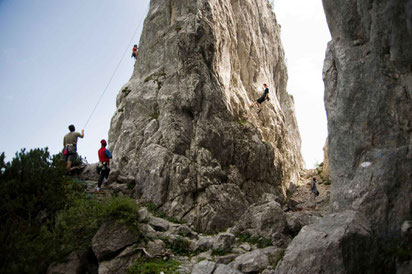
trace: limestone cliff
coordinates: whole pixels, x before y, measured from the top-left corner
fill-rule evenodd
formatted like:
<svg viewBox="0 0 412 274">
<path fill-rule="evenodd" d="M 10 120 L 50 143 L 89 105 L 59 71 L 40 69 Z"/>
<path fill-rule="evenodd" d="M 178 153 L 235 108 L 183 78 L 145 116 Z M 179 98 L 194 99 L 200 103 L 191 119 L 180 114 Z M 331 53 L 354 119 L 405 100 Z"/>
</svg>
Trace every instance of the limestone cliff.
<svg viewBox="0 0 412 274">
<path fill-rule="evenodd" d="M 412 1 L 400 0 L 379 1 L 375 0 L 322 0 L 332 38 L 327 50 L 323 74 L 325 86 L 325 103 L 327 112 L 329 133 L 327 150 L 332 184 L 331 195 L 331 203 L 334 213 L 320 219 L 313 224 L 304 228 L 287 249 L 284 258 L 276 269 L 277 273 L 410 273 L 412 263 L 411 250 L 412 144 L 412 33 L 407 31 L 411 21 L 410 10 Z"/>
<path fill-rule="evenodd" d="M 294 114 L 293 98 L 286 92 L 287 75 L 283 50 L 280 40 L 280 30 L 270 6 L 266 0 L 178 0 L 152 0 L 140 41 L 140 50 L 131 79 L 121 90 L 117 98 L 117 109 L 112 119 L 109 139 L 114 156 L 112 168 L 115 180 L 135 183 L 134 195 L 152 202 L 167 214 L 191 223 L 199 229 L 211 231 L 228 227 L 239 218 L 251 203 L 256 202 L 265 193 L 273 193 L 281 199 L 285 190 L 291 182 L 295 184 L 303 165 L 300 150 L 300 138 Z M 268 83 L 270 101 L 264 102 L 262 112 L 258 114 L 248 106 L 262 94 L 262 83 Z"/>
<path fill-rule="evenodd" d="M 324 7 L 333 40 L 329 43 L 324 67 L 325 101 L 328 119 L 329 140 L 328 149 L 332 187 L 332 200 L 334 212 L 349 209 L 359 210 L 369 219 L 379 235 L 385 237 L 395 233 L 399 233 L 402 223 L 411 218 L 412 174 L 412 35 L 408 33 L 405 8 L 407 1 L 344 1 L 324 0 Z"/>
</svg>

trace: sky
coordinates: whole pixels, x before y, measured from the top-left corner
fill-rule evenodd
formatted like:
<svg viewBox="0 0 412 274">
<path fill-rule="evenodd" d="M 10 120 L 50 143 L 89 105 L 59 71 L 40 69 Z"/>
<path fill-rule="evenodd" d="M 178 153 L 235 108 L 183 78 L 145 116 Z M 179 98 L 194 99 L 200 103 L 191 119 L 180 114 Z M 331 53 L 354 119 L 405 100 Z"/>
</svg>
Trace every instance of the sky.
<svg viewBox="0 0 412 274">
<path fill-rule="evenodd" d="M 130 51 L 133 44 L 138 43 L 149 0 L 87 0 L 56 1 L 52 0 L 0 0 L 0 152 L 6 152 L 6 160 L 11 160 L 15 153 L 22 148 L 48 147 L 52 154 L 61 152 L 63 136 L 68 132 L 67 125 L 74 124 L 79 132 L 85 125 L 101 95 L 118 65 L 119 67 L 85 129 L 85 138 L 78 141 L 78 152 L 91 163 L 96 161 L 101 138 L 107 139 L 111 118 L 115 111 L 116 96 L 120 89 L 129 79 L 132 73 L 134 63 Z M 320 0 L 274 0 L 274 6 L 278 22 L 282 25 L 281 34 L 286 54 L 289 75 L 288 92 L 294 96 L 298 122 L 302 139 L 302 151 L 307 167 L 323 161 L 323 147 L 327 134 L 323 95 L 322 69 L 326 45 L 330 38 Z M 126 49 L 126 55 L 121 59 Z"/>
</svg>

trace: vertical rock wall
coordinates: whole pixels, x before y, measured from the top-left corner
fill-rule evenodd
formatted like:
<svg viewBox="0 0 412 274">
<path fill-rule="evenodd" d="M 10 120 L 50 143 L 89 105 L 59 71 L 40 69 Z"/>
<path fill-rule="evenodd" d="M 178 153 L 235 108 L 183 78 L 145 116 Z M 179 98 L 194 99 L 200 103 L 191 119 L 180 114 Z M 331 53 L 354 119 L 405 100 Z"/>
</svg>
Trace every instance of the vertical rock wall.
<svg viewBox="0 0 412 274">
<path fill-rule="evenodd" d="M 284 190 L 292 182 L 296 184 L 299 172 L 303 164 L 300 152 L 300 138 L 294 114 L 293 98 L 286 92 L 287 74 L 279 34 L 280 30 L 270 6 L 265 0 L 152 0 L 141 38 L 139 54 L 132 77 L 119 93 L 117 100 L 117 109 L 112 119 L 109 139 L 114 156 L 112 169 L 117 181 L 135 182 L 134 192 L 135 196 L 152 202 L 169 215 L 192 223 L 199 229 L 209 231 L 218 230 L 229 226 L 240 217 L 249 204 L 255 202 L 265 193 L 274 193 L 282 200 Z M 263 111 L 259 114 L 249 108 L 250 104 L 262 94 L 262 83 L 267 83 L 270 89 L 270 101 L 263 104 Z"/>
<path fill-rule="evenodd" d="M 369 220 L 378 236 L 385 238 L 391 238 L 399 236 L 402 223 L 411 218 L 412 174 L 412 35 L 408 30 L 407 0 L 390 0 L 386 1 L 370 0 L 322 0 L 333 40 L 329 43 L 324 65 L 325 101 L 327 111 L 329 136 L 328 152 L 332 185 L 332 205 L 335 212 L 352 209 L 362 212 Z"/>
</svg>

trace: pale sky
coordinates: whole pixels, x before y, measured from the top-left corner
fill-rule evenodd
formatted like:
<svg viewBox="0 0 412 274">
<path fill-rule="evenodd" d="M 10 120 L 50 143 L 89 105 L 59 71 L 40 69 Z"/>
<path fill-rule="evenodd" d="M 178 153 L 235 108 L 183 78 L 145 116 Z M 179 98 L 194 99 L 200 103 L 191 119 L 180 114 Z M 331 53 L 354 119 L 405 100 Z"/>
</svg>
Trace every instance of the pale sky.
<svg viewBox="0 0 412 274">
<path fill-rule="evenodd" d="M 0 152 L 6 152 L 7 161 L 22 148 L 48 147 L 53 154 L 62 149 L 62 140 L 69 124 L 74 124 L 77 131 L 81 130 L 119 62 L 137 26 L 140 25 L 138 33 L 133 39 L 133 43 L 138 43 L 143 20 L 150 0 L 87 0 L 56 1 L 52 0 L 0 0 L 0 114 L 2 118 L 0 125 Z M 288 92 L 294 95 L 297 117 L 302 139 L 302 152 L 308 168 L 323 160 L 323 147 L 327 134 L 323 95 L 322 69 L 326 45 L 330 38 L 320 0 L 275 0 L 274 4 L 278 21 L 282 26 L 281 34 L 286 54 L 289 75 Z M 107 138 L 111 118 L 115 110 L 115 100 L 118 92 L 131 76 L 134 62 L 128 51 L 85 131 L 85 138 L 78 141 L 78 152 L 90 162 L 96 162 L 100 139 Z"/>
</svg>

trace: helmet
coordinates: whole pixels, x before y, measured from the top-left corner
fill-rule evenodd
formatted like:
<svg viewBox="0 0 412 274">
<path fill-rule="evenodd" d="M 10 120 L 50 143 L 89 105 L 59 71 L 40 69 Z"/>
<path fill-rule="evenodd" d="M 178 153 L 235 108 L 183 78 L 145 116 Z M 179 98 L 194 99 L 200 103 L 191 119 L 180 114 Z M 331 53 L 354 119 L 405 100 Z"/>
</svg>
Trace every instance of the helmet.
<svg viewBox="0 0 412 274">
<path fill-rule="evenodd" d="M 103 139 L 100 141 L 102 146 L 106 146 L 107 144 L 106 140 L 104 139 Z"/>
</svg>

